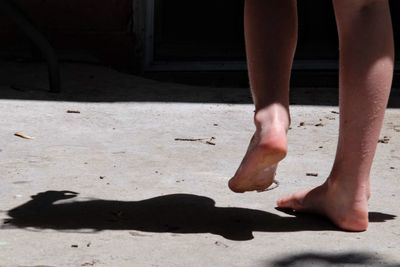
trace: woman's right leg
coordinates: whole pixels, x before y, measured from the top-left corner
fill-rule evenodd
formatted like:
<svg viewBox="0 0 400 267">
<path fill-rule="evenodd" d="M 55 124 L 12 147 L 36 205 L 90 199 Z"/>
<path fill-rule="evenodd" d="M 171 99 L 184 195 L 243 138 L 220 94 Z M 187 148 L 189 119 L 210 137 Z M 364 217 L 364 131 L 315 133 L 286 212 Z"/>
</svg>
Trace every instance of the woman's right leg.
<svg viewBox="0 0 400 267">
<path fill-rule="evenodd" d="M 245 29 L 247 60 L 249 73 L 250 85 L 255 105 L 255 114 L 254 118 L 256 130 L 247 152 L 235 175 L 229 182 L 230 189 L 235 192 L 241 192 L 265 189 L 270 186 L 273 180 L 278 162 L 285 157 L 287 150 L 287 142 L 286 133 L 290 124 L 289 113 L 289 87 L 292 63 L 297 41 L 297 9 L 296 0 L 245 0 Z"/>
<path fill-rule="evenodd" d="M 335 161 L 329 178 L 323 185 L 311 190 L 303 191 L 278 201 L 278 207 L 324 214 L 332 220 L 336 225 L 345 230 L 358 231 L 366 230 L 368 225 L 368 208 L 367 203 L 369 196 L 370 172 L 378 141 L 391 86 L 394 63 L 394 45 L 388 0 L 333 0 L 338 27 L 340 46 L 340 121 L 339 138 Z"/>
</svg>

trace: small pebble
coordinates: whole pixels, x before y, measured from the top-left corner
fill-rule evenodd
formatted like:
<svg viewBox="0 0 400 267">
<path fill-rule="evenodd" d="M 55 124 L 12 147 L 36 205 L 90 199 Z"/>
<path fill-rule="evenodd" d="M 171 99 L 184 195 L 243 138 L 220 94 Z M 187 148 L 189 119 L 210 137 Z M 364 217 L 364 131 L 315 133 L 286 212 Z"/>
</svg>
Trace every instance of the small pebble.
<svg viewBox="0 0 400 267">
<path fill-rule="evenodd" d="M 391 139 L 387 136 L 384 136 L 384 137 L 378 140 L 378 143 L 388 144 L 390 140 Z"/>
<path fill-rule="evenodd" d="M 229 246 L 221 242 L 217 241 L 214 243 L 216 246 L 221 246 L 226 248 L 230 247 Z"/>
</svg>

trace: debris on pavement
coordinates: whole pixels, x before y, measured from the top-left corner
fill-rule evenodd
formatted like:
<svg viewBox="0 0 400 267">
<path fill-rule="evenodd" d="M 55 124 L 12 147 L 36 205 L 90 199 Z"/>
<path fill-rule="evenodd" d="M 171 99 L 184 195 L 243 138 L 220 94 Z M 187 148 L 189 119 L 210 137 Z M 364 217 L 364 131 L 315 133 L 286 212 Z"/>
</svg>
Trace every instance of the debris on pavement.
<svg viewBox="0 0 400 267">
<path fill-rule="evenodd" d="M 175 141 L 188 141 L 192 142 L 197 141 L 202 141 L 206 139 L 196 138 L 197 139 L 193 138 L 175 138 Z"/>
<path fill-rule="evenodd" d="M 213 143 L 212 140 L 215 140 L 215 137 L 211 137 L 209 141 L 206 141 L 206 144 L 213 145 L 215 146 L 216 145 L 214 141 Z"/>
<path fill-rule="evenodd" d="M 83 263 L 83 264 L 80 265 L 82 266 L 93 266 L 98 263 L 100 262 L 97 260 L 91 260 L 93 261 Z"/>
<path fill-rule="evenodd" d="M 224 248 L 228 248 L 229 246 L 219 241 L 216 241 L 214 244 L 217 246 L 224 247 Z"/>
<path fill-rule="evenodd" d="M 34 137 L 27 135 L 21 132 L 16 132 L 14 135 L 21 138 L 26 139 L 30 139 L 30 140 L 34 139 Z"/>
<path fill-rule="evenodd" d="M 201 142 L 206 144 L 215 146 L 216 144 L 216 143 L 212 141 L 216 139 L 215 137 L 210 137 L 212 138 L 176 138 L 173 140 L 178 141 L 195 142 Z"/>
<path fill-rule="evenodd" d="M 99 261 L 97 260 L 93 260 L 89 262 L 82 263 L 81 266 L 93 266 L 97 263 L 99 263 Z"/>
<path fill-rule="evenodd" d="M 67 113 L 79 114 L 82 113 L 78 110 L 67 110 Z"/>
<path fill-rule="evenodd" d="M 331 111 L 332 114 L 341 114 L 337 111 Z"/>
<path fill-rule="evenodd" d="M 316 177 L 320 174 L 316 173 L 306 173 L 306 176 L 308 176 Z"/>
<path fill-rule="evenodd" d="M 273 181 L 273 185 L 269 186 L 268 188 L 257 190 L 258 193 L 260 193 L 273 190 L 279 187 L 280 186 L 280 182 L 278 180 L 274 179 Z"/>
<path fill-rule="evenodd" d="M 314 125 L 317 127 L 323 127 L 325 125 L 323 123 L 319 123 Z"/>
<path fill-rule="evenodd" d="M 384 137 L 378 140 L 378 143 L 388 144 L 390 140 L 390 137 L 386 136 L 384 136 Z"/>
</svg>

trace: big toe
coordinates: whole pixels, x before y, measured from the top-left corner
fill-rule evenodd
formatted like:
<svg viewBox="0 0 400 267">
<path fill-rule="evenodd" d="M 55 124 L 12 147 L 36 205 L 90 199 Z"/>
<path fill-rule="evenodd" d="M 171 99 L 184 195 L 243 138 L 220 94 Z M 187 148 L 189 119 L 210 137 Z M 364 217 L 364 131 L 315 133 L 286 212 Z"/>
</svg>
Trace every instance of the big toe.
<svg viewBox="0 0 400 267">
<path fill-rule="evenodd" d="M 284 197 L 279 199 L 276 204 L 280 208 L 289 209 L 295 209 L 296 204 L 297 200 L 296 202 L 293 198 L 293 196 L 287 196 L 289 197 Z"/>
<path fill-rule="evenodd" d="M 303 210 L 305 209 L 304 204 L 304 195 L 307 193 L 305 192 L 299 192 L 286 197 L 284 197 L 282 198 L 277 201 L 277 205 L 279 208 L 292 209 L 298 211 Z"/>
</svg>

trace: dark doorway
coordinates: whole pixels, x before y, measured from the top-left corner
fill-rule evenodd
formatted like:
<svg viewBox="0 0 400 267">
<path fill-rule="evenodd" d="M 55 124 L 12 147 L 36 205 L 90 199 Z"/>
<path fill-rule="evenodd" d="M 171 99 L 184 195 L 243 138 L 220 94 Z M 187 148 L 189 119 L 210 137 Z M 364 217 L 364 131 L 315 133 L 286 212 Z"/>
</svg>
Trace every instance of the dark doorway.
<svg viewBox="0 0 400 267">
<path fill-rule="evenodd" d="M 245 60 L 243 29 L 242 25 L 244 0 L 209 0 L 195 1 L 173 0 L 155 0 L 155 24 L 154 61 L 232 61 Z M 331 1 L 300 0 L 298 4 L 299 10 L 299 41 L 296 56 L 296 61 L 318 62 L 323 65 L 325 61 L 337 61 L 338 55 L 338 41 L 334 15 Z M 391 0 L 397 50 L 400 50 L 400 1 Z"/>
<path fill-rule="evenodd" d="M 243 0 L 210 0 L 194 1 L 172 0 L 155 0 L 155 33 L 154 60 L 236 60 L 244 58 L 243 18 Z"/>
</svg>

